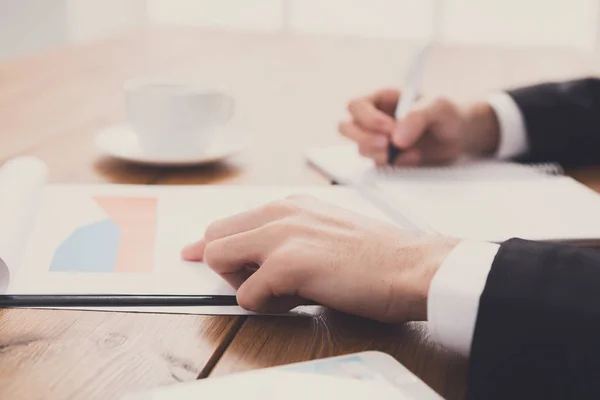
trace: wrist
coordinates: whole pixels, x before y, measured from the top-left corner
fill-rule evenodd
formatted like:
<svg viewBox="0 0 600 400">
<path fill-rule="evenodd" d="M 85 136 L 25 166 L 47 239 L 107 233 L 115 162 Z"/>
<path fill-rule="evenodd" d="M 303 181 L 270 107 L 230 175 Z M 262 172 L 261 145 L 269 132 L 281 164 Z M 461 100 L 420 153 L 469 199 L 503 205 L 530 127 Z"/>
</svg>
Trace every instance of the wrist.
<svg viewBox="0 0 600 400">
<path fill-rule="evenodd" d="M 409 307 L 409 320 L 418 321 L 427 321 L 427 302 L 431 284 L 435 275 L 453 249 L 460 244 L 461 240 L 450 238 L 427 238 L 426 242 L 422 244 L 421 252 L 423 256 L 420 263 L 417 263 L 418 267 L 413 271 L 415 272 L 413 289 L 417 289 L 413 293 L 413 300 Z"/>
<path fill-rule="evenodd" d="M 500 128 L 498 119 L 492 107 L 486 102 L 481 101 L 470 105 L 465 109 L 465 121 L 464 132 L 465 138 L 464 149 L 464 153 L 474 156 L 490 156 L 496 152 L 499 146 L 500 140 Z"/>
</svg>

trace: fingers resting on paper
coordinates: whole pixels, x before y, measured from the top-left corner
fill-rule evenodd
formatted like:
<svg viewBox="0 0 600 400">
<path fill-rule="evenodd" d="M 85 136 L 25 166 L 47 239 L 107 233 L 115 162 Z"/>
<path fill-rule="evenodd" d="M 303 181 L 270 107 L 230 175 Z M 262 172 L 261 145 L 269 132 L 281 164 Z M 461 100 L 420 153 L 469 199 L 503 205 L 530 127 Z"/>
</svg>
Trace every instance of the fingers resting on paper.
<svg viewBox="0 0 600 400">
<path fill-rule="evenodd" d="M 428 279 L 439 265 L 441 256 L 445 255 L 456 242 L 441 238 L 426 238 L 399 229 L 392 225 L 360 215 L 306 196 L 291 196 L 213 223 L 207 230 L 204 239 L 182 252 L 185 259 L 195 260 L 200 253 L 203 260 L 237 290 L 238 304 L 251 311 L 275 312 L 286 311 L 308 300 L 343 311 L 383 321 L 401 321 L 425 318 Z"/>
</svg>

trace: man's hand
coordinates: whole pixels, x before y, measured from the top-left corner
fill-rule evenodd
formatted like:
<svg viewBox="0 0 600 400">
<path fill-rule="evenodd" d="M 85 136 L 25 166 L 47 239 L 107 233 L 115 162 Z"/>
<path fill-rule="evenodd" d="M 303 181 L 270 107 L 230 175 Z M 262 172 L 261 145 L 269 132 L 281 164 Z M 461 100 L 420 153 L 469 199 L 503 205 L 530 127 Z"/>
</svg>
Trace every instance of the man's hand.
<svg viewBox="0 0 600 400">
<path fill-rule="evenodd" d="M 483 156 L 491 154 L 497 149 L 499 140 L 499 128 L 495 113 L 487 103 L 480 102 L 467 106 L 461 106 L 449 100 L 442 98 L 419 100 L 402 120 L 396 121 L 393 116 L 400 96 L 398 90 L 386 89 L 351 101 L 347 107 L 352 118 L 339 124 L 339 132 L 357 143 L 361 155 L 371 158 L 379 165 L 387 164 L 387 147 L 390 141 L 403 150 L 396 160 L 396 165 L 440 164 L 452 162 L 462 155 Z"/>
<path fill-rule="evenodd" d="M 210 225 L 201 241 L 184 249 L 182 253 L 183 258 L 190 261 L 203 261 L 237 289 L 237 301 L 243 308 L 253 311 L 284 312 L 309 300 L 341 311 L 387 322 L 401 322 L 411 320 L 426 320 L 426 302 L 431 279 L 447 255 L 459 242 L 452 239 L 420 236 L 328 204 L 310 197 L 294 196 L 218 221 Z"/>
</svg>

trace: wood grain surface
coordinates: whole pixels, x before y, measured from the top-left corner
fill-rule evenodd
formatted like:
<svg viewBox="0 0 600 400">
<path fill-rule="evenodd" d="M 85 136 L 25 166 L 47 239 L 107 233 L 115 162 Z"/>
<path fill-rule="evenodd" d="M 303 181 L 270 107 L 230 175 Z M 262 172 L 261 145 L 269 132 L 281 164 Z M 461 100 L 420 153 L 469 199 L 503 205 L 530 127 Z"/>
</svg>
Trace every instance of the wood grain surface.
<svg viewBox="0 0 600 400">
<path fill-rule="evenodd" d="M 116 399 L 127 393 L 195 379 L 206 374 L 237 330 L 242 317 L 219 317 L 184 315 L 168 315 L 50 310 L 2 310 L 0 314 L 0 399 Z"/>
<path fill-rule="evenodd" d="M 345 105 L 350 98 L 383 86 L 400 85 L 414 43 L 386 40 L 284 34 L 276 35 L 207 31 L 194 28 L 162 28 L 131 33 L 90 44 L 65 47 L 0 64 L 0 161 L 21 154 L 37 155 L 49 165 L 51 182 L 159 184 L 264 184 L 285 185 L 328 184 L 327 180 L 306 165 L 302 154 L 308 146 L 338 143 L 342 140 L 336 133 L 337 122 L 345 117 Z M 0 312 L 0 399 L 114 399 L 126 392 L 208 376 L 363 350 L 376 349 L 390 353 L 447 398 L 461 398 L 464 392 L 466 361 L 435 347 L 427 335 L 426 324 L 386 325 L 329 312 L 315 318 L 224 317 L 39 310 L 5 310 Z M 125 120 L 123 85 L 130 78 L 155 75 L 184 77 L 227 91 L 236 98 L 236 116 L 231 126 L 251 139 L 245 151 L 222 164 L 196 168 L 165 169 L 126 164 L 99 154 L 93 146 L 93 136 L 100 130 Z M 423 95 L 441 95 L 467 100 L 506 87 L 591 73 L 594 60 L 585 54 L 563 49 L 499 49 L 447 46 L 434 49 L 424 80 Z M 579 171 L 577 177 L 594 185 L 600 185 L 600 171 Z"/>
<path fill-rule="evenodd" d="M 211 377 L 230 373 L 369 350 L 381 351 L 392 355 L 405 366 L 446 398 L 451 399 L 463 398 L 466 386 L 466 360 L 435 345 L 428 335 L 426 323 L 412 323 L 400 325 L 383 324 L 327 310 L 316 318 L 304 317 L 294 318 L 276 317 L 249 317 L 213 371 Z"/>
</svg>

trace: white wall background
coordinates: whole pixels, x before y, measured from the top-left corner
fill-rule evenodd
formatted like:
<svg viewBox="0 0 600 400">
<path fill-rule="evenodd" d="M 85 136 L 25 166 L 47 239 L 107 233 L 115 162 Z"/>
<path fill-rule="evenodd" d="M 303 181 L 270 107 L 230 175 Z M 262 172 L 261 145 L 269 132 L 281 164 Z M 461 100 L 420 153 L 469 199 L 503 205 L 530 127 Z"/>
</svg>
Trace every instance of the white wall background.
<svg viewBox="0 0 600 400">
<path fill-rule="evenodd" d="M 0 59 L 14 57 L 65 43 L 92 40 L 147 24 L 175 24 L 271 33 L 286 32 L 318 33 L 391 38 L 417 38 L 428 34 L 437 15 L 439 40 L 449 43 L 483 44 L 507 46 L 567 46 L 589 51 L 600 49 L 600 0 L 0 0 Z"/>
<path fill-rule="evenodd" d="M 67 20 L 67 35 L 66 40 L 73 42 L 79 42 L 95 39 L 137 27 L 145 22 L 146 18 L 146 0 L 66 0 Z M 62 1 L 52 0 L 50 2 L 59 3 Z M 39 2 L 49 2 L 46 0 L 39 0 Z M 12 1 L 10 0 L 0 0 L 0 1 Z"/>
<path fill-rule="evenodd" d="M 61 3 L 43 2 L 39 0 L 22 0 L 16 1 L 0 0 L 0 59 L 7 58 L 61 44 L 65 40 L 67 27 L 66 14 L 66 5 Z"/>
</svg>

